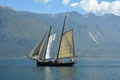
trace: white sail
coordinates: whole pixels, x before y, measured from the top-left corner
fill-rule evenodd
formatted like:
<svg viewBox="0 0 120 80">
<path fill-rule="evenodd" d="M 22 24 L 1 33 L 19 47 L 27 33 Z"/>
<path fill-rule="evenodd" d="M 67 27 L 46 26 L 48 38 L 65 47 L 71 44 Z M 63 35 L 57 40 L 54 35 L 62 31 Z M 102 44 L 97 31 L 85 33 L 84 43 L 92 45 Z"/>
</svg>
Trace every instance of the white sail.
<svg viewBox="0 0 120 80">
<path fill-rule="evenodd" d="M 52 45 L 53 41 L 55 40 L 56 34 L 57 33 L 54 33 L 50 35 L 48 42 L 47 51 L 46 52 L 45 59 L 49 59 L 50 57 L 50 52 Z"/>
</svg>

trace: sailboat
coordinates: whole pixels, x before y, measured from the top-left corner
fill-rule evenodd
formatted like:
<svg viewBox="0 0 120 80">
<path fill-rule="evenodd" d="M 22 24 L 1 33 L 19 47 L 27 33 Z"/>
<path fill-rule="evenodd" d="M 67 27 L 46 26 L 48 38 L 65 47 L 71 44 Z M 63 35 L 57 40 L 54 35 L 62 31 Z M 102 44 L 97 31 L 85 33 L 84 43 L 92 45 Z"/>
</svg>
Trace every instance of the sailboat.
<svg viewBox="0 0 120 80">
<path fill-rule="evenodd" d="M 73 35 L 73 29 L 71 29 L 65 32 L 64 31 L 66 19 L 66 14 L 65 16 L 64 22 L 63 24 L 62 31 L 60 39 L 58 51 L 56 55 L 56 59 L 55 57 L 53 58 L 50 57 L 50 54 L 52 54 L 50 50 L 52 45 L 53 44 L 56 37 L 56 33 L 52 33 L 51 35 L 51 31 L 52 27 L 50 27 L 49 31 L 46 32 L 42 39 L 36 46 L 29 55 L 28 58 L 29 58 L 36 61 L 38 67 L 39 66 L 72 66 L 76 63 L 75 56 L 74 44 Z"/>
</svg>

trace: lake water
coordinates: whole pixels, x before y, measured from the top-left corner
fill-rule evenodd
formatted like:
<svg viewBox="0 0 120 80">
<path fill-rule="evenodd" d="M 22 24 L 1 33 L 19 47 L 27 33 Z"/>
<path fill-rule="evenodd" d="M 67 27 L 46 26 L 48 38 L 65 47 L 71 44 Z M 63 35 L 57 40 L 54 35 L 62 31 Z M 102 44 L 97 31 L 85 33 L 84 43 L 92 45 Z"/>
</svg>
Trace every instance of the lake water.
<svg viewBox="0 0 120 80">
<path fill-rule="evenodd" d="M 0 59 L 0 80 L 120 80 L 120 60 L 106 60 L 90 59 L 79 59 L 78 63 L 75 66 L 71 67 L 37 67 L 34 61 L 26 59 Z"/>
</svg>

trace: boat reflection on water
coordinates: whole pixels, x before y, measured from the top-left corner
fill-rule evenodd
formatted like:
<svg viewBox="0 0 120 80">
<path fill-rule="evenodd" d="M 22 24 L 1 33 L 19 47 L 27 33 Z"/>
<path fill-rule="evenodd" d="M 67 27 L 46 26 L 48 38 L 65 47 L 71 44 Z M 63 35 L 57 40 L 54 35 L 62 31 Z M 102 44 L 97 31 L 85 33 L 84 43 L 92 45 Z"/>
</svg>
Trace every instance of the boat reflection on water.
<svg viewBox="0 0 120 80">
<path fill-rule="evenodd" d="M 74 69 L 76 68 L 72 67 L 36 67 L 34 68 L 37 73 L 36 75 L 38 75 L 37 79 L 42 80 L 75 80 L 75 76 L 74 73 L 75 75 Z"/>
<path fill-rule="evenodd" d="M 75 80 L 74 69 L 74 67 L 59 67 L 59 74 L 61 79 L 59 80 Z"/>
<path fill-rule="evenodd" d="M 44 76 L 45 79 L 43 80 L 51 80 L 49 79 L 53 80 L 53 77 L 52 72 L 50 67 L 45 67 L 45 78 Z"/>
</svg>

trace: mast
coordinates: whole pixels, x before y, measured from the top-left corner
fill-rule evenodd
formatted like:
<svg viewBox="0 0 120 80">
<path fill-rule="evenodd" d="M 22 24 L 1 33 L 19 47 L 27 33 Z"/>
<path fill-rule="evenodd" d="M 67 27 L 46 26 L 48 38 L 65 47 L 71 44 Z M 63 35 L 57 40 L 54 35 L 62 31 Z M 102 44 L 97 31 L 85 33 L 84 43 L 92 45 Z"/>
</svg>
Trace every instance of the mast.
<svg viewBox="0 0 120 80">
<path fill-rule="evenodd" d="M 56 62 L 58 60 L 60 48 L 62 40 L 62 38 L 64 31 L 66 19 L 67 15 L 65 13 L 64 23 L 63 24 L 61 36 L 59 46 L 57 55 Z"/>
<path fill-rule="evenodd" d="M 52 26 L 50 26 L 50 27 L 47 40 L 47 45 L 45 50 L 44 59 L 45 60 L 46 53 L 48 44 L 49 39 L 51 32 Z"/>
<path fill-rule="evenodd" d="M 74 36 L 72 32 L 72 38 L 73 42 L 72 40 L 73 46 L 73 57 L 75 57 L 75 50 L 74 46 L 75 48 L 74 43 Z M 73 30 L 73 29 L 72 28 L 72 30 Z"/>
</svg>

